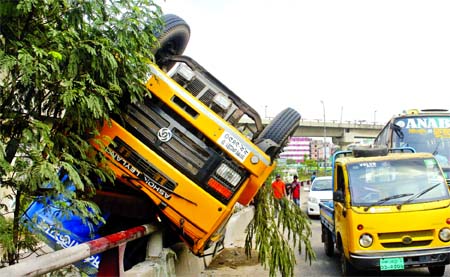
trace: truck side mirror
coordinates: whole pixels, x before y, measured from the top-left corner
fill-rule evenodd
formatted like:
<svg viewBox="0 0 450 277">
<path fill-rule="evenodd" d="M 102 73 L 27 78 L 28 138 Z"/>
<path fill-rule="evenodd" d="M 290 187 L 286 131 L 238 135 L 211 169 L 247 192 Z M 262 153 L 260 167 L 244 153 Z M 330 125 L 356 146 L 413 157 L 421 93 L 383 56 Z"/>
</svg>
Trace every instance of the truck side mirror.
<svg viewBox="0 0 450 277">
<path fill-rule="evenodd" d="M 338 191 L 334 191 L 333 194 L 333 200 L 337 202 L 344 202 L 344 195 L 343 191 L 339 190 Z"/>
</svg>

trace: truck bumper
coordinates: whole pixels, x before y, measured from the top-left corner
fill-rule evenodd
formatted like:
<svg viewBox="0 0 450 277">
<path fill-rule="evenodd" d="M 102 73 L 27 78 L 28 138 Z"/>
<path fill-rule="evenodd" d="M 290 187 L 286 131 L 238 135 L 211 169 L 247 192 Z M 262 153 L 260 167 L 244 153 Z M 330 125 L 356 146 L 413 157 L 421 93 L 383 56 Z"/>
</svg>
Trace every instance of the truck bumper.
<svg viewBox="0 0 450 277">
<path fill-rule="evenodd" d="M 450 264 L 450 247 L 445 248 L 433 249 L 416 250 L 412 251 L 384 252 L 379 252 L 363 254 L 359 253 L 358 254 L 350 253 L 350 263 L 355 267 L 361 269 L 369 269 L 380 270 L 380 260 L 390 258 L 403 258 L 405 268 L 420 267 Z"/>
</svg>

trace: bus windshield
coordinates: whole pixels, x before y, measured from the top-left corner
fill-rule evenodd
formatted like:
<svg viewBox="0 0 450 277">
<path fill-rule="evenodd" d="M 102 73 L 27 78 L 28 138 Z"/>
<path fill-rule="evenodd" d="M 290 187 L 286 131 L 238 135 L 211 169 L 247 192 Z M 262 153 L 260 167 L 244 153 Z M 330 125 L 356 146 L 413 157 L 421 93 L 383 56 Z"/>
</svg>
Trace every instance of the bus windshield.
<svg viewBox="0 0 450 277">
<path fill-rule="evenodd" d="M 442 167 L 446 167 L 450 166 L 449 162 L 450 158 L 450 116 L 416 116 L 414 117 L 404 117 L 395 119 L 393 123 L 392 147 L 403 147 L 407 146 L 412 147 L 418 152 L 426 152 L 433 153 Z"/>
<path fill-rule="evenodd" d="M 346 165 L 349 176 L 349 185 L 352 202 L 353 205 L 358 206 L 392 205 L 402 205 L 441 200 L 450 198 L 449 192 L 445 181 L 434 158 L 421 159 L 421 158 L 392 160 L 355 163 Z"/>
</svg>

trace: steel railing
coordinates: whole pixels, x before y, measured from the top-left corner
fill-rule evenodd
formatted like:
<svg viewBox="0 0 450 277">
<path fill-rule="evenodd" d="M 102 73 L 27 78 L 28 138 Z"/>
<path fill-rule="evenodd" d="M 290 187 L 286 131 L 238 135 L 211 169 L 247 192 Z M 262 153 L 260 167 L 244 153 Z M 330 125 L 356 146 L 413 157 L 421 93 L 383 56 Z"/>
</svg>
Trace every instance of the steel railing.
<svg viewBox="0 0 450 277">
<path fill-rule="evenodd" d="M 117 275 L 123 275 L 123 260 L 120 259 L 123 255 L 126 243 L 148 235 L 158 230 L 157 226 L 146 224 L 122 231 L 103 237 L 90 241 L 68 248 L 63 249 L 40 256 L 36 258 L 25 261 L 0 269 L 0 276 L 36 276 L 51 272 L 87 258 L 91 256 L 105 251 L 117 247 L 119 248 L 119 259 L 114 262 L 118 269 L 116 271 Z"/>
</svg>

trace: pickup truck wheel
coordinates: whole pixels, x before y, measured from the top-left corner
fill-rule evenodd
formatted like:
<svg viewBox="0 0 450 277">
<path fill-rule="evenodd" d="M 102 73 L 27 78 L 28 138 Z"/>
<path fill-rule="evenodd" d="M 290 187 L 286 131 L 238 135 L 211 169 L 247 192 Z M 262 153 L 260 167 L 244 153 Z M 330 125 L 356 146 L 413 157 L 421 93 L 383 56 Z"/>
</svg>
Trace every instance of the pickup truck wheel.
<svg viewBox="0 0 450 277">
<path fill-rule="evenodd" d="M 445 265 L 440 265 L 436 266 L 430 266 L 429 265 L 428 270 L 431 276 L 443 276 L 445 272 Z"/>
<path fill-rule="evenodd" d="M 299 123 L 301 116 L 297 111 L 291 108 L 287 108 L 280 112 L 264 129 L 260 134 L 255 141 L 256 144 L 265 142 L 269 141 L 273 142 L 271 146 L 267 147 L 265 151 L 271 158 L 273 160 L 276 158 L 284 146 L 287 142 L 288 137 L 293 134 Z"/>
<path fill-rule="evenodd" d="M 324 242 L 324 247 L 325 253 L 328 257 L 332 257 L 334 254 L 334 243 L 333 241 L 331 232 L 324 226 L 322 226 L 322 232 L 324 236 L 323 238 Z"/>
<path fill-rule="evenodd" d="M 343 249 L 340 254 L 341 272 L 343 277 L 344 276 L 352 276 L 355 274 L 355 270 L 353 266 L 350 263 L 345 256 Z"/>
<path fill-rule="evenodd" d="M 173 55 L 181 55 L 184 51 L 188 43 L 190 36 L 190 29 L 187 23 L 181 18 L 176 15 L 171 14 L 167 14 L 163 16 L 164 25 L 163 29 L 161 33 L 154 35 L 158 38 L 159 46 L 154 52 L 156 64 L 162 69 L 167 72 L 172 68 L 175 63 L 167 58 Z"/>
</svg>

